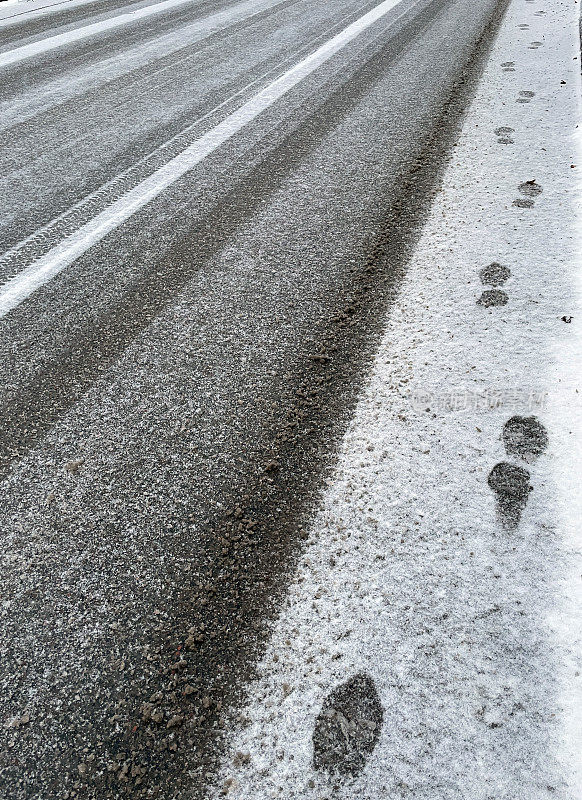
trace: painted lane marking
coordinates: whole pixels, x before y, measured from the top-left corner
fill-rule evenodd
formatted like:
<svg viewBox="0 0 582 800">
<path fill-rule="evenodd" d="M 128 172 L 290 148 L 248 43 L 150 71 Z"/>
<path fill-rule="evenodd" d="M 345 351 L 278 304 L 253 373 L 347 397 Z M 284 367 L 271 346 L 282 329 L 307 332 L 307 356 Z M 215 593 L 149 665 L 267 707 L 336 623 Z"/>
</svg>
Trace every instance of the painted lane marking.
<svg viewBox="0 0 582 800">
<path fill-rule="evenodd" d="M 131 23 L 155 15 L 163 13 L 178 6 L 194 2 L 194 0 L 163 0 L 163 2 L 153 4 L 134 11 L 125 13 L 60 34 L 35 42 L 28 44 L 0 54 L 0 68 L 12 65 L 31 57 L 37 56 L 58 48 Z"/>
<path fill-rule="evenodd" d="M 397 6 L 403 0 L 385 0 L 347 27 L 251 98 L 217 125 L 97 215 L 35 262 L 31 264 L 0 287 L 0 319 L 131 217 L 257 117 L 363 32 Z"/>
<path fill-rule="evenodd" d="M 95 4 L 100 0 L 57 0 L 46 5 L 36 6 L 31 2 L 23 3 L 18 0 L 5 0 L 4 7 L 0 11 L 0 27 L 5 27 L 20 24 L 54 12 L 61 12 L 84 5 Z M 7 7 L 11 9 L 15 6 L 15 13 L 11 14 L 5 14 Z M 106 2 L 106 0 L 101 0 L 101 2 Z"/>
</svg>

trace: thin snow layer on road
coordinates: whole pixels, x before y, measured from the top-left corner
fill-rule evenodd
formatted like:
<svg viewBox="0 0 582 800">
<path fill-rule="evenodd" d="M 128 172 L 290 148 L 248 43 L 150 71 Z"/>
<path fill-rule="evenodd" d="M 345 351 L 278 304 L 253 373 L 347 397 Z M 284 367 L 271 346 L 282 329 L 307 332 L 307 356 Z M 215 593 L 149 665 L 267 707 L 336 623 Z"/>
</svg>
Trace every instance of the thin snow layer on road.
<svg viewBox="0 0 582 800">
<path fill-rule="evenodd" d="M 97 35 L 168 11 L 178 6 L 193 2 L 193 0 L 162 0 L 162 1 L 122 13 L 97 22 L 82 26 L 60 34 L 53 35 L 25 45 L 7 51 L 0 54 L 0 68 L 9 66 L 19 62 Z"/>
<path fill-rule="evenodd" d="M 582 163 L 577 4 L 515 0 L 510 7 L 387 326 L 385 336 L 311 530 L 307 548 L 242 713 L 229 726 L 227 754 L 213 796 L 264 800 L 268 798 L 387 798 L 577 800 L 582 796 L 580 767 L 582 704 L 582 558 L 580 485 L 582 440 L 582 330 L 579 196 Z"/>
<path fill-rule="evenodd" d="M 23 122 L 35 115 L 124 75 L 129 75 L 158 60 L 184 49 L 188 48 L 220 31 L 256 16 L 281 4 L 285 0 L 244 0 L 198 19 L 189 24 L 117 53 L 96 63 L 81 65 L 73 71 L 68 71 L 65 76 L 48 80 L 22 94 L 0 103 L 0 130 Z"/>
<path fill-rule="evenodd" d="M 235 135 L 363 33 L 401 4 L 401 0 L 383 0 L 263 88 L 198 139 L 58 244 L 46 254 L 0 286 L 0 319 L 7 314 L 112 232 Z M 11 258 L 18 246 L 3 257 Z"/>
</svg>

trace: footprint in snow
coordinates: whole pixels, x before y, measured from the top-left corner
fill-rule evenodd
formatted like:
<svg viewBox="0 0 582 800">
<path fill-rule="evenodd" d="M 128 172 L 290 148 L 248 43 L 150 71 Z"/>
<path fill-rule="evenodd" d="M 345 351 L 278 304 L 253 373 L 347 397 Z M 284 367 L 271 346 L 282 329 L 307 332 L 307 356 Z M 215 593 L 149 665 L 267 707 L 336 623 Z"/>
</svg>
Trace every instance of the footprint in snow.
<svg viewBox="0 0 582 800">
<path fill-rule="evenodd" d="M 515 141 L 511 138 L 511 134 L 515 131 L 512 127 L 502 126 L 495 129 L 494 133 L 498 138 L 498 143 L 505 144 L 511 144 Z"/>
<path fill-rule="evenodd" d="M 503 290 L 497 289 L 493 289 L 489 290 L 485 290 L 477 301 L 477 304 L 486 308 L 506 305 L 508 301 L 508 295 Z"/>
<path fill-rule="evenodd" d="M 518 103 L 527 103 L 531 102 L 531 98 L 535 97 L 535 92 L 527 90 L 519 91 L 519 96 L 516 101 Z"/>
<path fill-rule="evenodd" d="M 357 673 L 350 679 L 333 690 L 326 698 L 316 721 L 313 734 L 313 765 L 315 769 L 343 775 L 357 776 L 364 768 L 377 743 L 382 725 L 384 713 L 374 682 L 370 676 L 364 673 Z"/>
<path fill-rule="evenodd" d="M 541 185 L 537 183 L 535 179 L 522 182 L 518 187 L 519 192 L 524 195 L 528 197 L 534 197 L 542 193 L 543 190 Z"/>
<path fill-rule="evenodd" d="M 487 266 L 482 268 L 479 272 L 479 276 L 483 284 L 497 287 L 503 284 L 509 277 L 511 273 L 509 269 L 496 262 L 493 262 Z M 498 288 L 484 290 L 477 301 L 477 304 L 487 308 L 507 305 L 508 300 L 508 296 L 505 291 Z"/>
<path fill-rule="evenodd" d="M 542 192 L 542 188 L 534 179 L 525 182 L 519 185 L 518 189 L 522 194 L 527 196 L 524 198 L 519 198 L 513 201 L 514 206 L 522 208 L 530 208 L 534 206 L 534 202 L 533 198 Z"/>
<path fill-rule="evenodd" d="M 508 62 L 502 62 L 501 65 L 502 69 L 503 67 L 503 71 L 510 72 L 516 71 L 515 70 L 515 62 L 511 61 L 506 61 Z"/>
<path fill-rule="evenodd" d="M 522 467 L 505 462 L 501 462 L 494 466 L 488 477 L 488 485 L 496 495 L 497 510 L 499 517 L 504 528 L 510 530 L 515 529 L 519 523 L 522 512 L 526 505 L 532 487 L 529 482 L 530 478 L 530 473 Z"/>
<path fill-rule="evenodd" d="M 502 437 L 506 452 L 510 456 L 518 457 L 529 463 L 533 462 L 546 450 L 548 443 L 548 436 L 545 428 L 535 416 L 525 417 L 517 415 L 510 418 L 504 425 Z"/>
<path fill-rule="evenodd" d="M 492 263 L 482 268 L 479 272 L 479 276 L 483 284 L 495 287 L 502 285 L 508 280 L 511 275 L 511 270 L 507 267 L 502 265 L 497 262 L 492 262 Z"/>
<path fill-rule="evenodd" d="M 528 49 L 537 49 L 542 46 L 543 46 L 543 42 L 537 41 L 532 41 L 529 46 Z"/>
</svg>

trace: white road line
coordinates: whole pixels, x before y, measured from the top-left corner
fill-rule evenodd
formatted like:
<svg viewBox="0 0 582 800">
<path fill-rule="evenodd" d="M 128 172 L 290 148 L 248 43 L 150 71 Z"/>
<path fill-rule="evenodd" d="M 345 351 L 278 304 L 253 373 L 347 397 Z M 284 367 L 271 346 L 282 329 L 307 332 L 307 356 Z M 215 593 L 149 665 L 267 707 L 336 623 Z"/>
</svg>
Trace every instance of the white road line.
<svg viewBox="0 0 582 800">
<path fill-rule="evenodd" d="M 165 12 L 175 7 L 193 2 L 193 0 L 164 0 L 158 3 L 116 16 L 32 43 L 14 49 L 0 54 L 0 67 L 6 67 L 31 57 L 37 56 L 55 49 L 90 37 L 109 30 L 115 29 L 136 21 Z"/>
<path fill-rule="evenodd" d="M 281 76 L 263 89 L 178 155 L 104 210 L 42 257 L 0 287 L 0 318 L 4 316 L 128 219 L 248 124 L 359 35 L 397 6 L 402 0 L 386 0 L 351 24 Z"/>
</svg>

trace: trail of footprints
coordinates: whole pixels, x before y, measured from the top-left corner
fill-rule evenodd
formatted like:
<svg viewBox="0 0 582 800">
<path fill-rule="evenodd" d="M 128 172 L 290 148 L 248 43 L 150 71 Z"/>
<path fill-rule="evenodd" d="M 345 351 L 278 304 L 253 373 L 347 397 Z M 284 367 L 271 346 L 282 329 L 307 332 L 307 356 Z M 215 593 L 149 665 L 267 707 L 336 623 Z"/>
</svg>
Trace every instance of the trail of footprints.
<svg viewBox="0 0 582 800">
<path fill-rule="evenodd" d="M 495 465 L 488 476 L 488 485 L 495 495 L 498 515 L 504 528 L 513 529 L 518 525 L 532 488 L 530 484 L 530 472 L 521 464 L 503 461 Z M 513 416 L 504 425 L 502 436 L 507 456 L 530 464 L 537 459 L 547 447 L 548 439 L 544 426 L 533 416 L 527 417 Z M 507 305 L 508 299 L 506 292 L 498 288 L 510 278 L 511 270 L 495 261 L 479 271 L 481 282 L 494 288 L 483 291 L 476 303 L 487 308 Z M 520 208 L 532 208 L 535 204 L 535 199 L 543 190 L 534 178 L 519 184 L 518 189 L 521 196 L 515 199 L 511 205 Z M 512 144 L 514 129 L 510 127 L 499 127 L 494 132 L 500 144 Z M 521 90 L 516 102 L 522 104 L 528 104 L 535 95 L 533 91 Z M 516 72 L 514 60 L 501 63 L 503 71 Z M 544 44 L 539 41 L 531 41 L 529 49 L 537 49 Z M 517 26 L 524 31 L 530 27 L 526 22 Z M 540 17 L 545 11 L 540 11 L 535 14 Z"/>
<path fill-rule="evenodd" d="M 488 476 L 488 485 L 495 495 L 498 515 L 504 528 L 510 530 L 515 529 L 519 523 L 523 511 L 533 488 L 530 484 L 530 472 L 522 465 L 504 461 L 495 465 Z M 542 424 L 535 416 L 525 417 L 516 415 L 510 418 L 504 425 L 502 437 L 506 453 L 509 457 L 531 464 L 544 452 L 548 444 L 547 432 Z"/>
<path fill-rule="evenodd" d="M 384 720 L 384 711 L 373 678 L 364 672 L 359 672 L 332 690 L 325 699 L 316 720 L 312 736 L 314 769 L 338 778 L 358 776 L 363 770 L 378 741 Z M 511 530 L 517 527 L 531 491 L 530 472 L 523 464 L 532 465 L 547 448 L 548 436 L 543 424 L 534 416 L 524 417 L 515 414 L 503 426 L 502 439 L 506 454 L 513 461 L 501 461 L 494 466 L 488 476 L 488 484 L 495 495 L 498 515 L 504 529 Z M 511 270 L 494 262 L 480 271 L 481 279 L 495 285 L 508 279 Z M 312 789 L 315 784 L 310 780 L 309 784 Z"/>
<path fill-rule="evenodd" d="M 314 769 L 338 776 L 356 776 L 361 773 L 379 738 L 385 714 L 374 681 L 370 675 L 360 672 L 335 688 L 326 697 L 315 723 L 312 736 Z M 525 417 L 516 415 L 508 419 L 503 428 L 502 438 L 506 454 L 511 461 L 501 461 L 491 469 L 487 481 L 495 496 L 498 516 L 504 529 L 511 530 L 517 527 L 533 487 L 530 483 L 531 475 L 528 469 L 547 448 L 548 436 L 543 424 L 534 416 Z M 476 303 L 486 308 L 507 305 L 508 295 L 501 287 L 511 277 L 511 269 L 494 261 L 479 271 L 479 277 L 483 285 L 491 287 L 483 291 Z M 542 188 L 533 178 L 517 186 L 521 196 L 512 202 L 518 208 L 532 208 Z M 501 126 L 494 131 L 500 144 L 512 144 L 513 127 Z M 523 89 L 515 102 L 528 104 L 536 94 Z M 508 61 L 501 64 L 503 71 L 515 72 L 515 62 Z M 532 41 L 528 49 L 537 49 L 543 42 Z M 528 29 L 528 24 L 520 24 L 520 29 Z"/>
</svg>

